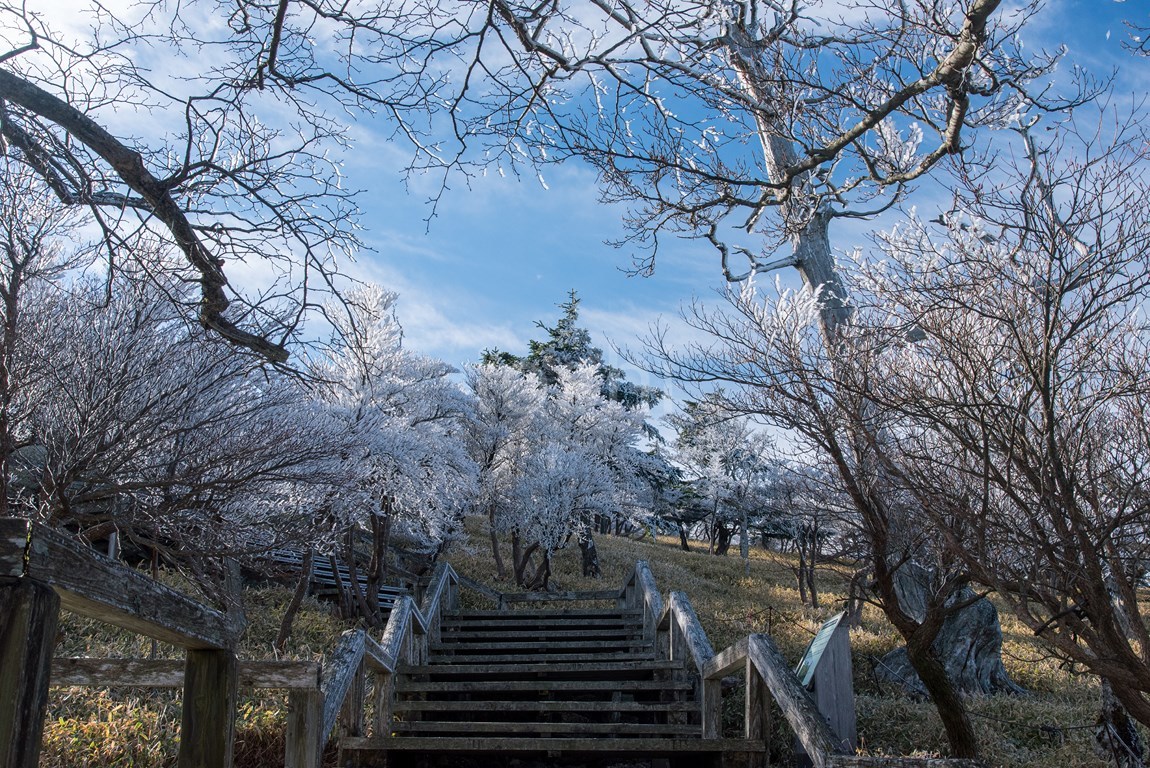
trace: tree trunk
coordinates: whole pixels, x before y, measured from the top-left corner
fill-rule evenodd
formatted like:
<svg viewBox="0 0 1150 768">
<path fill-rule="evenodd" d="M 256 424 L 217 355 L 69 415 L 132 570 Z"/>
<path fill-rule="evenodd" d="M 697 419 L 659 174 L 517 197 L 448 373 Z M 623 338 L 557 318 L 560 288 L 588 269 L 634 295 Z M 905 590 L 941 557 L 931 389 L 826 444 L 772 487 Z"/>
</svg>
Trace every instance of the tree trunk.
<svg viewBox="0 0 1150 768">
<path fill-rule="evenodd" d="M 678 530 L 681 550 L 687 552 L 691 551 L 688 540 L 687 527 L 683 521 L 678 521 Z"/>
<path fill-rule="evenodd" d="M 379 592 L 388 570 L 388 560 L 387 555 L 390 544 L 391 524 L 390 503 L 385 501 L 381 505 L 383 514 L 371 516 L 370 521 L 372 537 L 371 557 L 366 576 L 366 601 L 372 616 L 376 618 L 377 624 L 380 612 Z"/>
<path fill-rule="evenodd" d="M 584 577 L 595 578 L 600 578 L 602 575 L 596 546 L 593 538 L 589 531 L 585 531 L 580 533 L 578 541 L 582 557 L 582 572 Z"/>
<path fill-rule="evenodd" d="M 974 759 L 979 758 L 979 749 L 972 725 L 959 692 L 953 684 L 947 670 L 934 652 L 932 632 L 928 630 L 922 633 L 922 639 L 915 636 L 908 640 L 907 651 L 912 665 L 918 672 L 928 694 L 937 709 L 947 735 L 952 757 Z"/>
<path fill-rule="evenodd" d="M 1145 747 L 1137 727 L 1126 709 L 1118 699 L 1110 682 L 1104 679 L 1101 683 L 1101 709 L 1094 736 L 1094 751 L 1109 764 L 1113 764 L 1119 768 L 1146 768 L 1146 761 Z"/>
<path fill-rule="evenodd" d="M 273 644 L 274 649 L 282 655 L 290 634 L 293 623 L 303 599 L 306 595 L 311 579 L 312 566 L 314 559 L 314 549 L 309 548 L 304 555 L 299 579 L 292 597 L 281 621 L 279 630 Z"/>
<path fill-rule="evenodd" d="M 728 553 L 733 535 L 733 531 L 722 523 L 716 522 L 715 526 L 713 539 L 714 545 L 714 554 L 718 556 L 724 556 Z"/>
<path fill-rule="evenodd" d="M 495 521 L 496 509 L 493 503 L 488 508 L 489 530 L 489 535 L 493 558 L 496 566 L 496 580 L 501 581 L 506 580 L 507 576 L 507 571 L 499 550 L 499 544 L 496 530 Z"/>
</svg>

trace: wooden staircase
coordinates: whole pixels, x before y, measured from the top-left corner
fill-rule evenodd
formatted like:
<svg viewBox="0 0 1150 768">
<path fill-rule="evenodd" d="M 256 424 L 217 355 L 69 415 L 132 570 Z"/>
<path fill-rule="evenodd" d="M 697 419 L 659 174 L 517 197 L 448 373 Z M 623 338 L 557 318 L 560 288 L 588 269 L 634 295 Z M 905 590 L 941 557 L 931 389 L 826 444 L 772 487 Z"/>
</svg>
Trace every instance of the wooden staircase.
<svg viewBox="0 0 1150 768">
<path fill-rule="evenodd" d="M 693 680 L 682 658 L 658 660 L 654 634 L 639 608 L 573 608 L 506 611 L 448 611 L 442 615 L 437 639 L 429 643 L 426 663 L 402 665 L 396 670 L 388 758 L 384 760 L 378 742 L 344 740 L 342 765 L 433 766 L 506 766 L 511 759 L 523 765 L 614 765 L 624 759 L 629 766 L 707 765 L 726 752 L 762 753 L 764 744 L 742 740 L 703 740 L 697 698 L 698 680 Z"/>
</svg>

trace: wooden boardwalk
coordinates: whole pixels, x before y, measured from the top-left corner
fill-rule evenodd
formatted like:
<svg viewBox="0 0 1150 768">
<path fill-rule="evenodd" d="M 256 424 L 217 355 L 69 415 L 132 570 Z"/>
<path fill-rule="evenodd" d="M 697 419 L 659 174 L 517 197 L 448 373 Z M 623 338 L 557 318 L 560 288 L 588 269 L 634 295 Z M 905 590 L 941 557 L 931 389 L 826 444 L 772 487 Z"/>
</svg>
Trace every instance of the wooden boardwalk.
<svg viewBox="0 0 1150 768">
<path fill-rule="evenodd" d="M 603 759 L 651 768 L 760 765 L 769 752 L 771 700 L 816 768 L 973 768 L 970 761 L 856 756 L 830 726 L 768 635 L 752 635 L 715 654 L 684 592 L 660 596 L 646 562 L 640 561 L 622 589 L 582 593 L 505 595 L 460 576 L 446 562 L 437 566 L 419 603 L 407 595 L 397 596 L 379 641 L 358 629 L 344 633 L 321 667 L 312 662 L 267 662 L 238 660 L 234 649 L 242 624 L 94 551 L 61 533 L 22 519 L 0 519 L 0 691 L 0 768 L 36 768 L 46 704 L 53 684 L 183 688 L 184 700 L 178 768 L 231 768 L 238 688 L 270 688 L 288 691 L 286 768 L 318 768 L 325 746 L 335 739 L 342 767 L 429 768 L 510 764 L 589 765 Z M 184 662 L 131 659 L 52 659 L 58 611 L 67 610 L 187 649 Z M 737 674 L 746 680 L 743 738 L 723 738 L 721 726 L 723 680 Z M 468 588 L 494 603 L 494 610 L 461 610 L 460 591 Z M 511 612 L 509 604 L 535 606 Z"/>
</svg>

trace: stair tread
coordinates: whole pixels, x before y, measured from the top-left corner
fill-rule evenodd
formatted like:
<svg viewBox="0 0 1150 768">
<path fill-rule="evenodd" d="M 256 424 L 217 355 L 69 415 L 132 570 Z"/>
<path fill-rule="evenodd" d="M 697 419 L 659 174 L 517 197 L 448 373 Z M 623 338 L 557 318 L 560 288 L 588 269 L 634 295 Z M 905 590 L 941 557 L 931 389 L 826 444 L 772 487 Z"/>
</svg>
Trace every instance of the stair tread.
<svg viewBox="0 0 1150 768">
<path fill-rule="evenodd" d="M 490 712 L 491 716 L 509 712 L 524 713 L 565 712 L 585 711 L 590 706 L 599 711 L 642 713 L 664 713 L 697 712 L 698 704 L 692 701 L 653 702 L 614 701 L 605 700 L 592 702 L 582 701 L 500 701 L 497 710 Z M 401 700 L 394 703 L 393 708 L 394 712 L 473 712 L 477 706 L 490 706 L 490 702 L 456 701 Z"/>
<path fill-rule="evenodd" d="M 463 629 L 480 631 L 492 628 L 517 628 L 529 623 L 538 626 L 550 625 L 560 627 L 571 626 L 573 617 L 565 616 L 563 617 L 536 617 L 529 622 L 525 620 L 506 621 L 495 619 L 477 619 L 465 621 L 459 621 L 454 618 L 446 617 L 441 621 L 441 628 L 445 630 L 456 630 Z M 598 617 L 579 618 L 579 627 L 614 627 L 643 628 L 643 623 L 637 616 L 624 618 Z"/>
<path fill-rule="evenodd" d="M 455 663 L 432 664 L 417 666 L 402 666 L 397 670 L 400 675 L 439 675 L 512 674 L 536 675 L 543 674 L 639 672 L 648 671 L 673 671 L 683 669 L 682 662 L 646 659 L 640 660 L 616 661 L 612 658 L 602 659 L 591 658 L 581 662 L 539 662 L 489 663 L 485 664 Z"/>
<path fill-rule="evenodd" d="M 635 639 L 643 641 L 641 628 L 587 628 L 579 626 L 533 629 L 527 632 L 521 630 L 512 632 L 490 629 L 482 631 L 460 630 L 449 630 L 441 628 L 441 637 L 445 642 L 449 640 L 453 642 L 467 641 L 478 642 L 489 642 L 508 637 L 519 637 L 527 635 L 539 640 L 571 637 L 609 639 Z"/>
<path fill-rule="evenodd" d="M 499 681 L 469 681 L 427 682 L 413 681 L 400 678 L 397 682 L 396 690 L 400 693 L 421 692 L 456 692 L 461 693 L 476 692 L 567 691 L 575 690 L 592 691 L 677 691 L 690 690 L 694 687 L 690 682 L 664 681 L 591 680 L 581 681 L 521 680 Z"/>
<path fill-rule="evenodd" d="M 563 734 L 594 734 L 614 737 L 667 736 L 689 736 L 699 731 L 699 726 L 662 724 L 559 722 L 550 723 L 491 721 L 423 721 L 395 722 L 392 727 L 394 733 L 413 732 L 417 733 L 490 732 L 505 736 L 518 735 L 522 736 Z"/>
<path fill-rule="evenodd" d="M 608 655 L 604 654 L 572 653 L 557 652 L 515 656 L 511 654 L 462 654 L 458 657 L 446 655 L 442 656 L 433 655 L 430 661 L 437 666 L 454 666 L 458 660 L 468 664 L 484 662 L 518 663 L 525 666 L 553 662 L 597 662 L 602 660 L 619 661 L 637 661 L 652 660 L 654 650 L 647 650 L 642 652 L 612 653 Z"/>
<path fill-rule="evenodd" d="M 566 608 L 568 609 L 537 609 L 517 611 L 484 610 L 449 612 L 443 614 L 444 619 L 450 621 L 459 621 L 499 619 L 510 621 L 529 621 L 541 618 L 568 618 L 575 617 L 598 618 L 613 618 L 623 620 L 642 619 L 642 612 L 613 609 L 592 609 Z"/>
<path fill-rule="evenodd" d="M 605 652 L 615 648 L 629 648 L 649 646 L 648 642 L 640 640 L 606 643 L 601 640 L 593 641 L 575 641 L 553 642 L 524 641 L 489 643 L 449 642 L 431 643 L 431 651 L 455 651 L 473 648 L 484 649 L 539 650 L 545 652 L 551 649 L 601 649 Z"/>
<path fill-rule="evenodd" d="M 765 742 L 761 740 L 731 739 L 711 739 L 676 737 L 658 739 L 625 737 L 614 739 L 592 738 L 529 737 L 511 738 L 478 736 L 466 737 L 436 736 L 405 736 L 393 738 L 343 738 L 340 745 L 346 752 L 385 750 L 490 752 L 495 751 L 560 753 L 569 754 L 581 752 L 671 754 L 683 752 L 740 752 L 765 753 Z"/>
</svg>

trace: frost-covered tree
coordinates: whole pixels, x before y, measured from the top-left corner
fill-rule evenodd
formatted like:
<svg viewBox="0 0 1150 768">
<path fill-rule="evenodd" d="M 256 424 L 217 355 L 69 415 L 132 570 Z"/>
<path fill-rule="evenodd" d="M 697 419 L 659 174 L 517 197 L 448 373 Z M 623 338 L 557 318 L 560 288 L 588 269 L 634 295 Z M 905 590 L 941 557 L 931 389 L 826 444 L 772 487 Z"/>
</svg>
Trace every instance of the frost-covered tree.
<svg viewBox="0 0 1150 768">
<path fill-rule="evenodd" d="M 712 407 L 705 401 L 686 403 L 682 411 L 667 417 L 667 423 L 676 430 L 675 460 L 684 470 L 684 478 L 692 484 L 696 498 L 704 502 L 708 512 L 708 538 L 712 554 L 725 555 L 736 532 L 739 534 L 741 551 L 746 567 L 749 567 L 749 542 L 753 519 L 765 511 L 765 495 L 773 472 L 770 441 L 743 418 L 734 418 Z"/>
<path fill-rule="evenodd" d="M 25 329 L 24 340 L 38 376 L 36 401 L 20 425 L 25 444 L 15 456 L 19 501 L 27 513 L 53 525 L 97 533 L 116 529 L 127 536 L 167 550 L 228 555 L 273 544 L 295 524 L 292 515 L 275 511 L 290 486 L 318 473 L 327 448 L 321 419 L 309 409 L 298 387 L 274 375 L 261 375 L 197 327 L 188 327 L 168 303 L 137 283 L 120 286 L 109 296 L 103 282 L 79 280 L 67 285 L 42 281 L 28 287 L 26 300 L 42 309 L 41 324 Z"/>
<path fill-rule="evenodd" d="M 465 437 L 470 455 L 478 469 L 478 492 L 475 504 L 477 510 L 487 518 L 490 543 L 498 579 L 505 579 L 508 574 L 499 549 L 498 535 L 503 526 L 501 520 L 508 495 L 533 447 L 532 440 L 535 430 L 535 421 L 541 417 L 546 395 L 537 377 L 504 365 L 484 364 L 468 368 L 465 381 L 473 400 L 473 406 L 468 415 Z"/>
<path fill-rule="evenodd" d="M 469 439 L 472 455 L 480 466 L 480 505 L 490 523 L 493 554 L 502 573 L 506 573 L 498 549 L 498 534 L 511 536 L 514 577 L 519 584 L 543 588 L 549 579 L 551 554 L 574 536 L 583 549 L 588 572 L 598 570 L 592 550 L 587 546 L 595 518 L 635 514 L 637 464 L 644 456 L 637 447 L 643 433 L 643 414 L 603 397 L 598 367 L 590 364 L 559 370 L 555 385 L 544 387 L 536 376 L 504 365 L 483 364 L 468 371 L 468 384 L 476 399 Z M 541 561 L 531 568 L 535 554 Z"/>
<path fill-rule="evenodd" d="M 918 500 L 947 550 L 976 582 L 996 590 L 1004 604 L 1057 653 L 1099 675 L 1138 721 L 1150 725 L 1150 635 L 1141 594 L 1150 562 L 1148 497 L 1150 342 L 1145 321 L 1150 292 L 1150 238 L 1143 224 L 1150 212 L 1145 130 L 1130 122 L 1107 139 L 1093 124 L 1083 134 L 1022 132 L 1019 164 L 998 163 L 999 185 L 982 180 L 958 187 L 953 209 L 933 222 L 912 216 L 878 240 L 884 260 L 860 268 L 858 300 L 873 330 L 867 383 L 873 400 L 896 422 L 884 451 L 890 470 Z"/>
<path fill-rule="evenodd" d="M 349 313 L 337 320 L 328 354 L 315 368 L 325 382 L 321 401 L 343 436 L 339 459 L 345 479 L 333 490 L 327 506 L 337 529 L 347 533 L 348 563 L 355 568 L 354 540 L 356 531 L 366 529 L 370 543 L 366 594 L 361 596 L 368 616 L 378 615 L 378 587 L 388 569 L 387 554 L 394 532 L 427 547 L 436 548 L 455 534 L 476 489 L 476 469 L 462 438 L 462 419 L 470 406 L 460 389 L 448 378 L 454 368 L 402 348 L 402 329 L 395 313 L 396 294 L 372 285 L 347 291 Z"/>
</svg>

